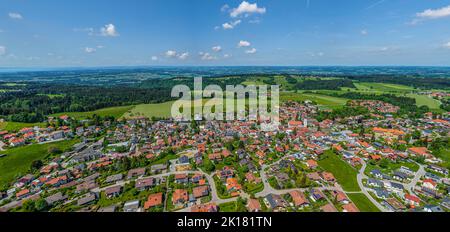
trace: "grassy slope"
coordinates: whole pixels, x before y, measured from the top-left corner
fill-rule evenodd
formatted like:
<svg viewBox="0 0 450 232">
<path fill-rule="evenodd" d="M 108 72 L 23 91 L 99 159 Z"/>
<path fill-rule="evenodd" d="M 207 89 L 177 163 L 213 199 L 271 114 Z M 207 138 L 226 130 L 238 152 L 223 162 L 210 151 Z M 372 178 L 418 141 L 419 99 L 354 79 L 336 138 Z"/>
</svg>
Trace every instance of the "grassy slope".
<svg viewBox="0 0 450 232">
<path fill-rule="evenodd" d="M 344 161 L 339 158 L 340 157 L 336 155 L 331 151 L 327 151 L 324 155 L 325 157 L 318 162 L 321 167 L 330 172 L 334 175 L 338 182 L 342 187 L 346 191 L 360 191 L 357 181 L 356 177 L 358 172 L 352 167 Z"/>
<path fill-rule="evenodd" d="M 350 199 L 357 207 L 361 212 L 380 212 L 380 211 L 364 194 L 360 193 L 350 193 L 352 194 L 347 194 Z"/>
<path fill-rule="evenodd" d="M 53 143 L 41 144 L 37 144 L 16 148 L 11 149 L 0 153 L 8 155 L 6 157 L 0 158 L 0 187 L 4 185 L 13 180 L 17 177 L 25 174 L 29 169 L 32 162 L 36 160 L 40 160 L 44 159 L 49 155 L 48 150 L 49 147 L 57 147 L 64 151 L 70 148 L 79 141 L 75 140 L 69 140 L 67 141 L 62 141 Z"/>
<path fill-rule="evenodd" d="M 150 118 L 153 117 L 158 117 L 165 118 L 170 117 L 171 113 L 171 107 L 173 103 L 173 101 L 163 103 L 155 104 L 144 104 L 138 105 L 133 108 L 128 112 L 127 112 L 123 115 L 124 117 L 141 116 L 145 116 Z"/>
<path fill-rule="evenodd" d="M 45 126 L 45 123 L 29 123 L 11 122 L 0 122 L 0 130 L 15 131 L 17 131 L 23 128 L 28 127 L 32 127 L 37 126 L 41 127 Z"/>
<path fill-rule="evenodd" d="M 95 111 L 83 112 L 68 112 L 51 115 L 57 117 L 62 115 L 66 115 L 79 119 L 84 119 L 90 117 L 91 117 L 95 114 L 102 117 L 107 116 L 113 116 L 117 118 L 118 118 L 122 117 L 125 113 L 133 108 L 133 106 L 121 106 L 117 107 L 113 107 L 101 109 Z"/>
</svg>

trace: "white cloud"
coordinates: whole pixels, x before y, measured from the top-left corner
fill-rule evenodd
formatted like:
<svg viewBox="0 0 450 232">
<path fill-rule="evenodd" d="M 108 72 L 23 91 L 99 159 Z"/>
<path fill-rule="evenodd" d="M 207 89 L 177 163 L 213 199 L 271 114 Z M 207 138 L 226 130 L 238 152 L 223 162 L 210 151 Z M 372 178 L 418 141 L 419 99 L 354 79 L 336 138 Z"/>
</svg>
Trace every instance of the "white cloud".
<svg viewBox="0 0 450 232">
<path fill-rule="evenodd" d="M 177 53 L 177 52 L 173 50 L 169 50 L 165 53 L 166 57 L 173 58 L 177 58 L 181 60 L 185 60 L 189 57 L 189 53 L 187 52 L 180 54 Z"/>
<path fill-rule="evenodd" d="M 201 60 L 215 60 L 218 58 L 214 56 L 213 56 L 209 53 L 200 52 L 199 55 L 201 56 Z"/>
<path fill-rule="evenodd" d="M 13 12 L 11 12 L 7 15 L 12 19 L 20 20 L 24 18 L 23 17 L 21 14 Z"/>
<path fill-rule="evenodd" d="M 99 49 L 103 49 L 105 47 L 102 45 L 97 45 L 98 50 Z"/>
<path fill-rule="evenodd" d="M 152 56 L 151 59 L 153 61 L 157 61 L 158 59 L 158 57 L 156 56 Z"/>
<path fill-rule="evenodd" d="M 450 49 L 450 42 L 443 44 L 443 47 Z"/>
<path fill-rule="evenodd" d="M 416 16 L 420 18 L 431 19 L 435 19 L 439 18 L 446 17 L 450 16 L 450 5 L 445 7 L 437 9 L 428 9 L 422 12 L 416 14 Z"/>
<path fill-rule="evenodd" d="M 235 27 L 241 23 L 241 20 L 235 20 L 237 21 L 229 22 L 222 24 L 222 28 L 225 30 L 233 29 Z"/>
<path fill-rule="evenodd" d="M 6 53 L 7 51 L 5 46 L 0 46 L 0 56 L 2 56 L 6 55 Z"/>
<path fill-rule="evenodd" d="M 95 53 L 97 50 L 95 48 L 87 47 L 83 50 L 87 53 Z"/>
<path fill-rule="evenodd" d="M 241 47 L 247 47 L 251 46 L 251 43 L 247 41 L 241 40 L 238 44 L 239 49 Z"/>
<path fill-rule="evenodd" d="M 416 13 L 416 18 L 412 20 L 409 24 L 414 25 L 415 25 L 422 21 L 436 19 L 447 17 L 449 17 L 450 15 L 450 5 L 448 6 L 436 9 L 429 9 L 425 10 L 422 12 Z"/>
<path fill-rule="evenodd" d="M 266 8 L 260 8 L 257 6 L 257 2 L 252 4 L 246 1 L 243 1 L 238 7 L 233 9 L 230 13 L 230 16 L 234 18 L 244 14 L 248 15 L 256 13 L 263 14 L 266 12 Z"/>
<path fill-rule="evenodd" d="M 212 47 L 212 50 L 215 52 L 219 52 L 223 49 L 222 48 L 221 46 L 216 46 Z"/>
<path fill-rule="evenodd" d="M 246 54 L 253 54 L 257 52 L 257 49 L 253 48 L 250 49 L 245 51 Z"/>
<path fill-rule="evenodd" d="M 368 35 L 368 31 L 366 29 L 362 29 L 364 30 L 361 30 L 360 34 L 361 32 L 361 35 L 367 36 L 365 35 Z"/>
<path fill-rule="evenodd" d="M 186 60 L 189 56 L 189 54 L 190 53 L 186 52 L 181 54 L 177 57 L 182 60 Z"/>
<path fill-rule="evenodd" d="M 233 55 L 228 54 L 224 54 L 223 58 L 224 57 L 225 58 L 229 58 Z"/>
<path fill-rule="evenodd" d="M 172 50 L 170 50 L 168 51 L 164 54 L 168 57 L 172 58 L 177 56 L 177 52 Z"/>
<path fill-rule="evenodd" d="M 111 37 L 115 37 L 119 36 L 119 34 L 116 29 L 115 25 L 111 24 L 108 24 L 106 25 L 100 29 L 101 35 L 104 36 Z"/>
<path fill-rule="evenodd" d="M 225 12 L 230 8 L 228 4 L 226 4 L 221 7 L 221 12 Z"/>
</svg>

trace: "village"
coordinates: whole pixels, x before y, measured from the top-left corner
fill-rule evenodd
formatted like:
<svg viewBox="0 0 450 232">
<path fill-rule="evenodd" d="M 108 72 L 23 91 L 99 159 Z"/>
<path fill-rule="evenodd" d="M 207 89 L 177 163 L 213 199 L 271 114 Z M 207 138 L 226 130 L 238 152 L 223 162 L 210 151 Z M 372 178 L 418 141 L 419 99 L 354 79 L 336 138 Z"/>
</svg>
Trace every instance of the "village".
<svg viewBox="0 0 450 232">
<path fill-rule="evenodd" d="M 10 148 L 73 139 L 80 140 L 71 150 L 51 158 L 36 171 L 20 177 L 4 192 L 0 192 L 0 212 L 27 210 L 59 212 L 228 212 L 356 212 L 371 211 L 394 212 L 450 212 L 450 186 L 449 171 L 440 159 L 426 145 L 437 139 L 448 137 L 450 132 L 450 118 L 448 113 L 439 116 L 429 113 L 418 119 L 411 119 L 393 116 L 399 108 L 379 101 L 354 101 L 349 105 L 368 108 L 371 114 L 319 121 L 314 117 L 321 109 L 309 102 L 285 102 L 280 109 L 280 126 L 278 131 L 272 132 L 261 131 L 257 121 L 205 121 L 179 122 L 172 120 L 153 121 L 143 116 L 114 121 L 106 120 L 92 124 L 88 121 L 73 123 L 74 119 L 66 115 L 49 119 L 47 128 L 24 128 L 16 132 L 0 131 L 2 143 Z M 416 142 L 423 140 L 427 143 L 421 146 Z"/>
</svg>

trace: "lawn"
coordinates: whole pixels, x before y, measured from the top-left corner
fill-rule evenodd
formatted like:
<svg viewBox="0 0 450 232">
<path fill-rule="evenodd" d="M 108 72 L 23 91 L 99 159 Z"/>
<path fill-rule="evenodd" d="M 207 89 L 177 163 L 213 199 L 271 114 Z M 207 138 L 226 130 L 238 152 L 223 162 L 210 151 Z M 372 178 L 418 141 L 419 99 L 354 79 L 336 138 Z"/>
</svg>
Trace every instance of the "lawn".
<svg viewBox="0 0 450 232">
<path fill-rule="evenodd" d="M 315 102 L 320 106 L 321 106 L 329 108 L 338 108 L 343 106 L 347 103 L 348 99 L 329 96 L 319 94 L 307 93 L 293 93 L 283 92 L 281 93 L 280 94 L 280 100 L 281 102 L 292 101 L 305 101 L 307 100 Z"/>
<path fill-rule="evenodd" d="M 357 181 L 357 171 L 352 167 L 344 161 L 340 159 L 340 157 L 331 151 L 327 151 L 324 155 L 325 158 L 321 159 L 318 163 L 320 167 L 321 167 L 327 171 L 332 172 L 335 177 L 344 190 L 351 192 L 360 191 Z"/>
<path fill-rule="evenodd" d="M 357 207 L 361 212 L 380 212 L 380 211 L 364 194 L 360 193 L 349 193 L 351 194 L 347 194 L 350 199 Z"/>
<path fill-rule="evenodd" d="M 48 148 L 52 147 L 56 147 L 63 151 L 70 149 L 75 144 L 80 141 L 76 140 L 67 140 L 53 143 L 41 144 L 36 144 L 17 148 L 11 149 L 1 153 L 6 155 L 6 157 L 0 158 L 0 187 L 5 185 L 14 180 L 14 178 L 24 175 L 30 168 L 31 163 L 36 160 L 43 160 L 49 155 Z"/>
<path fill-rule="evenodd" d="M 236 202 L 234 201 L 230 202 L 229 202 L 221 204 L 218 205 L 220 212 L 236 212 Z"/>
<path fill-rule="evenodd" d="M 14 131 L 18 131 L 23 128 L 30 127 L 38 126 L 41 127 L 45 126 L 45 123 L 30 123 L 12 122 L 0 122 L 0 130 Z"/>
<path fill-rule="evenodd" d="M 443 165 L 447 167 L 448 168 L 450 168 L 450 149 L 447 149 L 440 152 L 441 153 L 436 154 L 436 158 L 437 157 L 443 160 Z"/>
<path fill-rule="evenodd" d="M 131 110 L 134 106 L 121 106 L 117 107 L 112 107 L 86 112 L 68 112 L 60 113 L 52 115 L 50 116 L 58 117 L 63 115 L 67 115 L 71 117 L 73 117 L 77 119 L 85 119 L 93 116 L 94 114 L 100 116 L 104 117 L 105 116 L 112 116 L 116 118 L 119 118 L 123 116 L 126 112 Z"/>
</svg>

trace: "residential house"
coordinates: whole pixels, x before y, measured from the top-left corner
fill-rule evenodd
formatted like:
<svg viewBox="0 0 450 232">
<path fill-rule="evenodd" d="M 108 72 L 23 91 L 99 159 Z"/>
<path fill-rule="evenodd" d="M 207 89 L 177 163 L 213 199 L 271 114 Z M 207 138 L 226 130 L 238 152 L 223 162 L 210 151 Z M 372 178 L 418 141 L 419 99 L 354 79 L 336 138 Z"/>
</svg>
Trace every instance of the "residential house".
<svg viewBox="0 0 450 232">
<path fill-rule="evenodd" d="M 181 189 L 177 189 L 173 192 L 172 199 L 172 203 L 175 205 L 182 204 L 186 203 L 189 199 L 187 190 Z"/>
<path fill-rule="evenodd" d="M 309 205 L 309 201 L 306 199 L 305 195 L 301 191 L 295 190 L 290 192 L 289 193 L 293 200 L 296 207 L 300 207 L 307 206 Z"/>
<path fill-rule="evenodd" d="M 405 194 L 404 198 L 405 198 L 406 203 L 412 206 L 418 206 L 420 205 L 420 201 L 421 201 L 419 197 L 409 194 Z"/>
<path fill-rule="evenodd" d="M 185 184 L 189 183 L 189 179 L 187 174 L 176 174 L 174 178 L 175 183 L 180 184 Z"/>
<path fill-rule="evenodd" d="M 247 204 L 247 208 L 249 212 L 260 212 L 261 210 L 261 206 L 259 200 L 255 199 L 249 199 Z"/>
<path fill-rule="evenodd" d="M 146 169 L 144 168 L 139 168 L 130 170 L 129 171 L 127 175 L 127 179 L 130 179 L 139 177 L 143 177 L 145 175 L 146 171 Z"/>
<path fill-rule="evenodd" d="M 139 190 L 139 191 L 143 191 L 155 186 L 156 182 L 154 178 L 150 177 L 146 178 L 136 180 L 135 184 L 135 188 Z"/>
<path fill-rule="evenodd" d="M 45 199 L 46 203 L 49 205 L 54 205 L 56 203 L 61 202 L 67 199 L 68 197 L 64 195 L 63 194 L 62 192 L 58 192 L 58 193 L 52 195 L 46 198 Z"/>
<path fill-rule="evenodd" d="M 163 201 L 162 200 L 163 194 L 161 193 L 156 193 L 148 196 L 148 200 L 144 203 L 144 209 L 147 210 L 153 207 L 159 206 L 162 205 Z"/>
<path fill-rule="evenodd" d="M 280 211 L 284 209 L 288 205 L 286 201 L 279 195 L 272 194 L 268 194 L 264 199 L 266 205 L 274 211 Z"/>
<path fill-rule="evenodd" d="M 137 212 L 139 211 L 140 201 L 138 200 L 131 200 L 133 201 L 129 201 L 124 204 L 123 209 L 124 212 Z"/>
<path fill-rule="evenodd" d="M 209 190 L 208 186 L 199 186 L 194 188 L 193 189 L 193 194 L 196 199 L 206 196 L 210 195 L 209 194 Z"/>
<path fill-rule="evenodd" d="M 357 208 L 355 204 L 351 203 L 341 206 L 343 207 L 343 212 L 360 212 L 358 208 Z"/>
<path fill-rule="evenodd" d="M 122 186 L 112 186 L 114 187 L 110 187 L 105 190 L 105 195 L 109 198 L 111 198 L 116 197 L 120 195 L 122 191 Z"/>
<path fill-rule="evenodd" d="M 112 175 L 107 177 L 105 181 L 105 183 L 110 183 L 119 181 L 123 179 L 123 174 L 119 173 L 121 174 Z"/>
<path fill-rule="evenodd" d="M 333 204 L 329 203 L 321 207 L 321 211 L 324 212 L 338 212 L 338 211 Z"/>
<path fill-rule="evenodd" d="M 325 199 L 325 197 L 321 191 L 317 189 L 311 189 L 310 192 L 310 198 L 315 202 L 322 199 Z"/>
<path fill-rule="evenodd" d="M 78 206 L 82 206 L 87 205 L 93 203 L 96 199 L 97 198 L 95 194 L 90 193 L 88 194 L 83 197 L 79 199 L 78 198 L 77 204 Z"/>
</svg>

